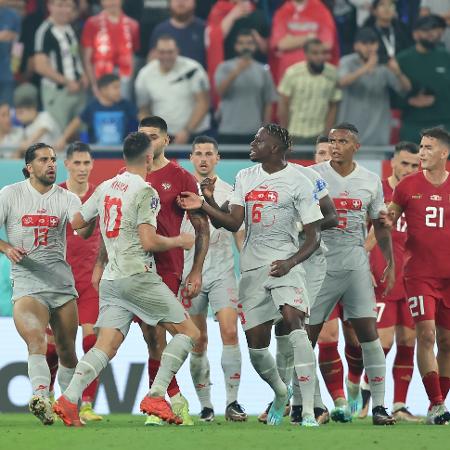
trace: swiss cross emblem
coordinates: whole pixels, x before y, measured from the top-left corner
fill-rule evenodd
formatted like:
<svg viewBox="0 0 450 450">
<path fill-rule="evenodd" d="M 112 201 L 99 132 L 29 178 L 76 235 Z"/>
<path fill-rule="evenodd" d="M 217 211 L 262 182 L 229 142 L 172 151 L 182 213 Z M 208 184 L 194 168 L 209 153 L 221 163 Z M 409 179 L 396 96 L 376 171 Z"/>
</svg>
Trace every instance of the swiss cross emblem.
<svg viewBox="0 0 450 450">
<path fill-rule="evenodd" d="M 56 225 L 58 221 L 57 220 L 56 218 L 52 217 L 50 220 L 50 225 L 52 226 Z"/>
<path fill-rule="evenodd" d="M 353 200 L 353 202 L 352 203 L 354 208 L 360 208 L 361 204 L 361 201 L 359 200 Z"/>
<path fill-rule="evenodd" d="M 269 192 L 268 196 L 269 200 L 274 201 L 276 201 L 276 196 L 273 192 Z"/>
</svg>

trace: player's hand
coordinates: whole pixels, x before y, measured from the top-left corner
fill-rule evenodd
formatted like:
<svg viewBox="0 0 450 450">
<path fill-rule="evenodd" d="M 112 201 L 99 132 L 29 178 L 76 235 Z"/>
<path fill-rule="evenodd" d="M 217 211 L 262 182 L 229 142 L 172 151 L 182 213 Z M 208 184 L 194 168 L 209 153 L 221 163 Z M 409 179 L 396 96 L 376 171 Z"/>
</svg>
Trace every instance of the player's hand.
<svg viewBox="0 0 450 450">
<path fill-rule="evenodd" d="M 6 251 L 5 254 L 6 256 L 11 262 L 16 264 L 22 261 L 23 258 L 27 255 L 26 251 L 22 248 L 14 247 L 10 246 Z"/>
<path fill-rule="evenodd" d="M 104 270 L 104 266 L 100 264 L 95 264 L 94 267 L 91 278 L 91 283 L 94 288 L 98 293 L 99 290 L 99 284 Z"/>
<path fill-rule="evenodd" d="M 203 199 L 198 195 L 194 193 L 185 191 L 186 192 L 181 192 L 181 193 L 177 198 L 177 203 L 180 208 L 187 210 L 194 210 L 199 209 L 201 208 L 203 203 Z"/>
<path fill-rule="evenodd" d="M 193 271 L 192 270 L 186 278 L 185 283 L 185 296 L 188 298 L 192 298 L 197 296 L 200 292 L 202 284 L 202 276 L 201 272 Z"/>
<path fill-rule="evenodd" d="M 195 237 L 193 234 L 189 233 L 180 233 L 179 237 L 180 241 L 180 247 L 181 247 L 185 250 L 190 250 L 193 246 L 195 242 Z"/>
<path fill-rule="evenodd" d="M 383 297 L 387 295 L 393 288 L 395 284 L 395 265 L 393 264 L 388 264 L 384 271 L 380 281 L 385 284 L 385 289 L 383 293 Z"/>
<path fill-rule="evenodd" d="M 383 225 L 383 226 L 387 228 L 392 229 L 394 225 L 394 221 L 395 213 L 394 211 L 380 211 L 379 216 L 379 218 L 378 218 Z"/>
<path fill-rule="evenodd" d="M 277 260 L 271 263 L 269 275 L 275 277 L 281 277 L 287 274 L 292 268 L 292 264 L 287 260 Z"/>
<path fill-rule="evenodd" d="M 202 193 L 205 198 L 212 198 L 215 190 L 215 185 L 217 178 L 218 177 L 210 178 L 206 177 L 200 184 L 200 188 Z"/>
</svg>

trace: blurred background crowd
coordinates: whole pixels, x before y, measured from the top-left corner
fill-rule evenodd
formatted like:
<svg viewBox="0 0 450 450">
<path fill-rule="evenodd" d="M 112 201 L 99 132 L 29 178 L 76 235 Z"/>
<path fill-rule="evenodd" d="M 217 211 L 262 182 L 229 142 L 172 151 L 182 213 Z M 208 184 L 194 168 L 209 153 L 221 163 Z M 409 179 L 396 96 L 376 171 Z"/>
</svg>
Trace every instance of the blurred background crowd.
<svg viewBox="0 0 450 450">
<path fill-rule="evenodd" d="M 62 151 L 69 142 L 78 139 L 101 146 L 117 146 L 143 115 L 154 114 L 166 118 L 173 144 L 189 144 L 197 134 L 211 134 L 222 144 L 248 144 L 261 124 L 274 121 L 288 128 L 296 145 L 310 145 L 337 122 L 348 121 L 359 127 L 362 146 L 385 146 L 400 139 L 418 142 L 421 128 L 439 124 L 450 128 L 450 0 L 106 0 L 0 0 L 0 158 L 19 158 L 32 142 L 43 141 Z"/>
</svg>

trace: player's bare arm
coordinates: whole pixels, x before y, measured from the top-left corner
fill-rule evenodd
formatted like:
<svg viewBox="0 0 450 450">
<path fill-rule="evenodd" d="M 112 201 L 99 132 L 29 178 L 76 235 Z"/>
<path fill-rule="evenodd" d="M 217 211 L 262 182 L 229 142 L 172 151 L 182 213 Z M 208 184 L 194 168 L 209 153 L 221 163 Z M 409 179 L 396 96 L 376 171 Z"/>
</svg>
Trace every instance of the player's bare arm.
<svg viewBox="0 0 450 450">
<path fill-rule="evenodd" d="M 378 244 L 381 250 L 386 261 L 387 265 L 384 271 L 381 281 L 386 283 L 386 288 L 383 295 L 387 295 L 393 287 L 395 283 L 395 263 L 393 253 L 391 232 L 391 228 L 388 226 L 386 226 L 382 219 L 373 219 L 372 221 L 375 237 Z"/>
<path fill-rule="evenodd" d="M 181 207 L 186 210 L 191 210 L 200 209 L 206 213 L 210 217 L 211 221 L 215 221 L 219 227 L 222 227 L 231 232 L 237 232 L 240 228 L 243 222 L 245 214 L 245 209 L 239 205 L 231 205 L 230 210 L 228 211 L 222 211 L 219 207 L 215 208 L 198 195 L 191 192 L 182 192 L 178 202 Z"/>
<path fill-rule="evenodd" d="M 175 248 L 190 248 L 192 245 L 192 235 L 188 233 L 181 233 L 180 235 L 173 237 L 167 237 L 156 234 L 156 228 L 149 224 L 142 224 L 138 226 L 138 231 L 141 244 L 145 251 L 150 252 L 163 252 Z"/>
<path fill-rule="evenodd" d="M 20 262 L 26 255 L 26 251 L 22 248 L 14 247 L 7 242 L 0 239 L 0 252 L 4 254 L 11 262 L 16 264 Z"/>
<path fill-rule="evenodd" d="M 243 245 L 245 238 L 245 230 L 239 230 L 238 232 L 234 233 L 233 234 L 235 244 L 239 252 L 241 252 L 243 247 Z"/>
<path fill-rule="evenodd" d="M 194 258 L 192 268 L 186 279 L 187 295 L 189 298 L 197 296 L 201 289 L 203 264 L 208 250 L 210 234 L 208 220 L 206 214 L 198 210 L 188 211 L 189 218 L 194 229 L 195 233 L 195 239 Z"/>
<path fill-rule="evenodd" d="M 286 275 L 293 267 L 308 259 L 320 246 L 321 236 L 321 221 L 318 221 L 303 225 L 303 229 L 305 241 L 299 251 L 289 258 L 285 260 L 279 260 L 272 262 L 271 267 L 270 276 L 279 277 Z"/>
<path fill-rule="evenodd" d="M 95 228 L 96 224 L 96 218 L 95 218 L 88 222 L 86 222 L 80 212 L 77 212 L 74 216 L 71 222 L 71 225 L 73 229 L 78 235 L 84 239 L 88 239 L 92 234 Z"/>
<path fill-rule="evenodd" d="M 98 253 L 97 257 L 92 274 L 91 279 L 91 283 L 96 290 L 99 291 L 99 284 L 105 267 L 107 263 L 108 259 L 106 248 L 102 237 L 100 237 L 100 244 Z"/>
<path fill-rule="evenodd" d="M 320 199 L 319 203 L 320 207 L 323 217 L 320 221 L 320 228 L 322 231 L 338 226 L 339 222 L 337 213 L 333 202 L 330 196 L 327 195 L 321 199 Z"/>
</svg>

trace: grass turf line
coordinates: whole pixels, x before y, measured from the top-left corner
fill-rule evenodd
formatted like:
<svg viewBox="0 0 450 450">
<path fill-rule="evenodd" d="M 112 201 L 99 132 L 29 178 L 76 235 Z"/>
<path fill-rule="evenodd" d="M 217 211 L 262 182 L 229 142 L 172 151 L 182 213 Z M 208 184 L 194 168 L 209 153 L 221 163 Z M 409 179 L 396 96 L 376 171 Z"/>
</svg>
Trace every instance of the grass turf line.
<svg viewBox="0 0 450 450">
<path fill-rule="evenodd" d="M 167 450 L 248 450 L 252 449 L 261 450 L 268 449 L 281 450 L 294 449 L 305 450 L 309 449 L 316 450 L 328 449 L 337 450 L 357 449 L 362 450 L 382 449 L 409 450 L 427 450 L 447 448 L 450 440 L 450 426 L 427 426 L 423 424 L 398 424 L 392 427 L 374 427 L 370 419 L 358 420 L 351 424 L 330 424 L 317 428 L 304 428 L 290 425 L 286 418 L 281 427 L 273 427 L 257 423 L 256 417 L 251 417 L 248 423 L 227 423 L 222 416 L 217 416 L 215 422 L 208 424 L 197 422 L 194 427 L 163 426 L 159 427 L 144 427 L 144 416 L 136 416 L 117 414 L 104 417 L 103 422 L 90 423 L 82 429 L 66 428 L 60 421 L 49 427 L 44 427 L 30 414 L 0 414 L 0 450 L 74 450 L 87 449 L 98 450 L 109 449 L 132 450 L 136 449 Z"/>
</svg>

